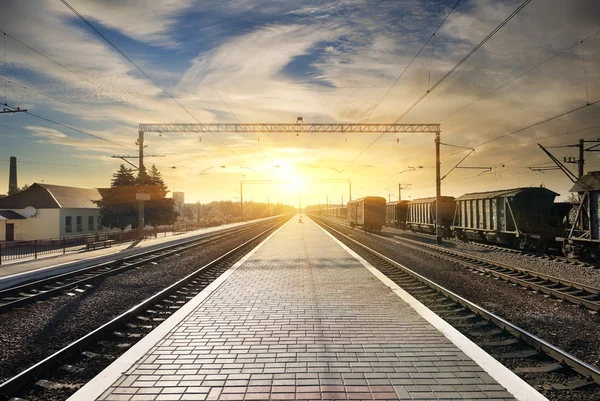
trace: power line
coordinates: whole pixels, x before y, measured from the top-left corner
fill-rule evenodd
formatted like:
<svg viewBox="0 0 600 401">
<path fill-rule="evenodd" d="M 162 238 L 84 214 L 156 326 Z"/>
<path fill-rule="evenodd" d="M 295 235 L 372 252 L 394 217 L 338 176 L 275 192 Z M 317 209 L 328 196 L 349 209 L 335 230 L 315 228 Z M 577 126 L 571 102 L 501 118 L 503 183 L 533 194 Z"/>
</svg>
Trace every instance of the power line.
<svg viewBox="0 0 600 401">
<path fill-rule="evenodd" d="M 510 136 L 514 135 L 518 133 L 534 127 L 570 114 L 581 110 L 594 105 L 600 103 L 600 100 L 590 103 L 584 105 L 568 111 L 543 120 L 511 132 L 486 141 L 481 143 L 474 146 L 474 148 L 482 146 L 487 144 L 504 138 Z"/>
<path fill-rule="evenodd" d="M 427 40 L 413 58 L 408 64 L 386 92 L 364 119 L 363 121 L 366 121 L 380 104 L 386 97 L 394 87 L 397 83 L 403 76 L 408 69 L 414 62 L 425 48 L 429 42 L 433 39 L 435 35 L 445 22 L 450 15 L 455 9 L 462 0 L 458 0 L 451 9 L 433 33 Z"/>
<path fill-rule="evenodd" d="M 476 46 L 465 56 L 451 69 L 430 88 L 412 105 L 393 123 L 396 124 L 424 99 L 455 71 L 475 53 L 480 48 L 515 16 L 528 4 L 529 4 L 531 0 L 526 0 L 499 25 L 491 32 Z M 349 163 L 353 163 L 374 144 L 386 134 L 382 133 L 364 149 L 360 152 L 356 158 Z"/>
<path fill-rule="evenodd" d="M 102 165 L 76 165 L 70 164 L 50 163 L 42 162 L 26 161 L 18 159 L 19 164 L 23 163 L 28 164 L 44 165 L 51 166 L 71 167 L 90 168 L 103 168 L 107 166 Z M 11 160 L 6 159 L 2 159 L 0 162 L 8 162 Z"/>
<path fill-rule="evenodd" d="M 530 0 L 526 0 L 499 25 L 491 32 L 476 46 L 453 67 L 428 90 L 412 105 L 394 122 L 396 124 L 404 117 L 441 84 L 446 79 L 463 64 L 480 48 L 499 31 L 526 6 L 532 1 Z"/>
<path fill-rule="evenodd" d="M 4 80 L 7 84 L 11 84 L 22 88 L 23 89 L 35 92 L 50 99 L 71 106 L 69 107 L 74 107 L 80 110 L 85 113 L 91 113 L 85 110 L 76 104 L 65 101 L 52 96 L 46 92 L 41 90 L 25 86 L 21 84 L 2 77 L 0 77 L 0 80 Z M 90 114 L 107 119 L 112 121 L 118 124 L 123 124 L 123 122 L 111 118 L 104 115 L 100 115 L 95 113 Z"/>
<path fill-rule="evenodd" d="M 120 147 L 127 148 L 126 146 L 113 141 L 94 134 L 89 133 L 84 131 L 68 125 L 51 119 L 28 111 L 27 110 L 26 114 L 44 121 L 52 123 L 82 134 L 113 144 Z"/>
<path fill-rule="evenodd" d="M 37 54 L 41 56 L 74 75 L 90 84 L 104 92 L 113 95 L 113 98 L 115 98 L 122 102 L 118 95 L 116 95 L 110 91 L 103 87 L 90 80 L 73 70 L 63 64 L 48 56 L 42 52 L 30 46 L 22 41 L 11 35 L 1 30 L 0 31 L 3 35 L 8 37 Z M 130 105 L 132 106 L 137 109 L 136 105 Z M 137 93 L 141 96 L 137 91 Z"/>
<path fill-rule="evenodd" d="M 150 81 L 170 98 L 183 110 L 198 123 L 201 124 L 201 122 L 171 94 L 167 91 L 153 79 L 140 67 L 101 32 L 75 9 L 65 0 L 60 1 L 68 8 L 91 29 L 102 39 L 145 76 Z M 211 133 L 217 140 L 234 154 L 237 156 L 236 152 L 213 133 Z"/>
<path fill-rule="evenodd" d="M 583 39 L 575 43 L 569 47 L 562 50 L 549 58 L 529 69 L 524 72 L 516 77 L 506 82 L 492 90 L 486 93 L 470 103 L 454 112 L 443 118 L 442 121 L 454 115 L 471 106 L 482 99 L 494 93 L 515 81 L 519 79 L 542 66 L 554 59 L 570 50 L 599 33 L 600 33 L 600 30 L 597 30 Z M 587 91 L 587 84 L 586 89 Z"/>
</svg>

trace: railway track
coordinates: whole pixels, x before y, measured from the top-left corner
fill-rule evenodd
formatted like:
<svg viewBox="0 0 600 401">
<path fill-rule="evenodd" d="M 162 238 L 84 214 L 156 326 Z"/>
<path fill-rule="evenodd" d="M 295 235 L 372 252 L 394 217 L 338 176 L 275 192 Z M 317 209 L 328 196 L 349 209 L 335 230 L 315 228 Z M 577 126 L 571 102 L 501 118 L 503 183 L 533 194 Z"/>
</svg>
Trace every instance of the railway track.
<svg viewBox="0 0 600 401">
<path fill-rule="evenodd" d="M 595 399 L 600 389 L 600 369 L 584 362 L 566 352 L 439 285 L 339 231 L 320 219 L 315 219 L 317 223 L 360 254 L 365 259 L 388 277 L 485 350 L 520 376 L 538 390 L 553 399 L 571 399 L 573 392 L 579 392 L 573 399 Z"/>
<path fill-rule="evenodd" d="M 525 250 L 520 250 L 498 245 L 479 242 L 470 241 L 467 243 L 483 248 L 508 253 L 526 256 L 528 257 L 545 260 L 555 261 L 571 265 L 595 269 L 598 269 L 600 266 L 562 256 L 553 255 L 546 253 L 538 253 Z M 406 232 L 412 235 L 430 239 L 435 239 L 435 235 L 431 234 L 411 231 Z M 457 243 L 464 243 L 464 241 L 453 238 L 444 238 L 444 241 L 447 241 Z M 392 234 L 401 235 L 402 233 L 391 232 Z M 387 227 L 396 230 L 401 230 L 394 227 Z"/>
<path fill-rule="evenodd" d="M 510 283 L 516 284 L 545 295 L 566 301 L 596 311 L 600 311 L 600 289 L 582 284 L 543 274 L 526 269 L 490 260 L 440 246 L 397 236 L 392 238 L 379 234 L 372 234 L 383 239 L 400 244 L 421 253 L 429 254 L 460 265 L 473 271 L 489 275 Z"/>
<path fill-rule="evenodd" d="M 134 268 L 150 263 L 155 263 L 159 260 L 176 255 L 182 252 L 241 233 L 265 222 L 250 223 L 242 227 L 236 227 L 218 232 L 199 239 L 192 240 L 175 245 L 167 245 L 163 247 L 122 258 L 113 261 L 101 263 L 82 269 L 38 280 L 2 290 L 0 290 L 0 314 L 12 309 L 36 302 L 66 293 L 73 295 L 84 292 L 92 282 L 112 275 L 119 274 Z"/>
<path fill-rule="evenodd" d="M 258 243 L 260 239 L 285 223 L 288 219 L 278 222 L 242 244 L 201 267 L 182 279 L 159 292 L 27 369 L 0 384 L 0 400 L 64 400 L 118 357 L 204 289 Z"/>
</svg>

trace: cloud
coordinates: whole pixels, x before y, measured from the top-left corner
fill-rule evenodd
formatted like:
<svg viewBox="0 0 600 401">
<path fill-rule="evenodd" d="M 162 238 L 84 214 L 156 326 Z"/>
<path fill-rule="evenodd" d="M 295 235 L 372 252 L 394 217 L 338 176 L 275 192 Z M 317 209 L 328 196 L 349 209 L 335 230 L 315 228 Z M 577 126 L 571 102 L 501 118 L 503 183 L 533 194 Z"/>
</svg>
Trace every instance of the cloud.
<svg viewBox="0 0 600 401">
<path fill-rule="evenodd" d="M 242 122 L 294 122 L 297 115 L 308 121 L 337 121 L 360 122 L 367 116 L 454 4 L 448 1 L 428 2 L 403 1 L 385 2 L 344 1 L 329 2 L 236 0 L 231 2 L 209 1 L 76 1 L 72 4 L 121 47 L 201 122 L 236 121 L 227 105 Z M 444 142 L 470 147 L 586 103 L 600 97 L 600 34 L 488 97 L 478 98 L 598 29 L 600 6 L 593 0 L 530 4 L 467 62 L 404 118 L 403 122 L 441 122 Z M 191 122 L 195 120 L 83 25 L 59 2 L 42 1 L 20 2 L 10 0 L 3 4 L 0 28 L 49 55 L 93 84 L 58 66 L 7 38 L 4 75 L 15 83 L 43 91 L 63 103 L 13 85 L 8 97 L 31 109 L 118 142 L 134 144 L 138 122 Z M 272 175 L 274 160 L 284 160 L 309 177 L 340 175 L 331 169 L 307 167 L 313 165 L 336 167 L 366 193 L 377 193 L 397 180 L 389 171 L 401 171 L 409 165 L 424 165 L 423 169 L 398 177 L 412 181 L 411 197 L 426 196 L 433 192 L 433 141 L 429 135 L 385 135 L 355 162 L 351 161 L 377 137 L 370 134 L 264 134 L 258 135 L 216 134 L 236 152 L 236 156 L 209 134 L 164 134 L 147 134 L 148 152 L 163 153 L 168 157 L 152 159 L 179 188 L 188 188 L 200 197 L 214 189 L 214 196 L 231 196 L 242 174 L 259 177 Z M 518 1 L 475 0 L 463 3 L 450 16 L 439 33 L 370 117 L 369 122 L 392 122 L 517 7 Z M 465 191 L 544 183 L 565 188 L 561 175 L 532 175 L 527 166 L 546 162 L 546 156 L 535 148 L 536 141 L 554 145 L 578 138 L 570 136 L 545 137 L 599 123 L 596 106 L 478 148 L 465 164 L 495 166 L 493 175 L 472 178 L 473 171 L 455 170 L 444 183 L 444 191 L 455 196 Z M 105 159 L 119 148 L 54 126 L 31 125 L 14 125 L 33 134 L 36 140 L 64 147 L 66 158 L 75 149 Z M 200 179 L 209 189 L 199 190 L 197 172 L 216 164 L 229 166 Z M 448 171 L 463 155 L 443 158 L 443 171 Z M 591 138 L 600 134 L 592 129 L 581 134 Z M 238 166 L 249 166 L 257 172 L 245 171 Z M 443 147 L 444 157 L 455 151 Z M 587 64 L 584 77 L 582 53 Z"/>
</svg>

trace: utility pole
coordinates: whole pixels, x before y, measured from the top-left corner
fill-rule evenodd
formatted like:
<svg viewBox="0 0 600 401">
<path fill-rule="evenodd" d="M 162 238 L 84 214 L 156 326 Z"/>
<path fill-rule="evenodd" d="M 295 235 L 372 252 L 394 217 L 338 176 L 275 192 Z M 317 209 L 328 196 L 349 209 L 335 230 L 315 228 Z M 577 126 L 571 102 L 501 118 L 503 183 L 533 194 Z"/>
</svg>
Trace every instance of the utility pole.
<svg viewBox="0 0 600 401">
<path fill-rule="evenodd" d="M 139 165 L 138 169 L 139 173 L 139 185 L 144 186 L 146 173 L 144 163 L 144 132 L 140 130 L 138 132 L 139 134 L 137 142 L 138 146 L 138 153 Z M 140 232 L 140 236 L 142 235 L 145 226 L 144 209 L 144 197 L 140 195 L 138 202 L 138 228 Z M 137 193 L 135 198 L 138 198 Z"/>
<path fill-rule="evenodd" d="M 240 222 L 244 221 L 243 214 L 243 181 L 240 181 Z"/>
<path fill-rule="evenodd" d="M 399 183 L 398 186 L 398 198 L 400 202 L 402 200 L 401 195 L 401 190 L 409 188 L 411 184 L 405 184 Z M 405 185 L 404 187 L 402 186 Z"/>
<path fill-rule="evenodd" d="M 436 216 L 435 220 L 436 232 L 436 244 L 442 244 L 442 238 L 441 225 L 440 214 L 441 192 L 441 175 L 440 146 L 441 142 L 440 133 L 439 131 L 435 133 L 436 167 Z"/>
<path fill-rule="evenodd" d="M 584 151 L 585 151 L 584 147 L 584 143 L 585 143 L 583 139 L 580 139 L 579 144 L 579 150 L 578 171 L 578 177 L 581 178 L 584 174 Z"/>
<path fill-rule="evenodd" d="M 329 204 L 328 195 L 326 195 L 326 216 L 329 216 Z"/>
<path fill-rule="evenodd" d="M 146 173 L 144 163 L 144 157 L 165 157 L 165 155 L 156 154 L 148 155 L 144 155 L 144 131 L 140 130 L 138 132 L 138 138 L 135 144 L 138 145 L 138 156 L 124 155 L 112 155 L 112 158 L 119 158 L 134 168 L 134 171 L 138 171 L 139 189 L 135 196 L 135 197 L 138 202 L 138 230 L 141 237 L 145 225 L 144 216 L 144 201 L 150 200 L 150 194 L 143 193 Z M 127 159 L 138 159 L 138 166 L 137 166 Z"/>
</svg>

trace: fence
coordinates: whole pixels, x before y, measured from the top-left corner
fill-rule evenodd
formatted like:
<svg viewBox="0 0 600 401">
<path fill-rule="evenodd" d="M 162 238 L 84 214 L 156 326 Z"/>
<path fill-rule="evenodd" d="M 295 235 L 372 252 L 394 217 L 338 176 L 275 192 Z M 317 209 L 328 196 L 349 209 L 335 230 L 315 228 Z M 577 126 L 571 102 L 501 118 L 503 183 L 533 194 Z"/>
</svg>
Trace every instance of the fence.
<svg viewBox="0 0 600 401">
<path fill-rule="evenodd" d="M 92 237 L 96 240 L 104 239 L 116 242 L 124 242 L 148 238 L 157 237 L 164 234 L 165 238 L 169 233 L 176 235 L 208 226 L 206 224 L 196 223 L 183 223 L 170 226 L 153 227 L 145 229 L 142 235 L 136 230 L 105 232 L 105 231 L 87 235 L 63 237 L 64 238 L 24 241 L 7 242 L 0 244 L 0 265 L 4 261 L 28 258 L 32 258 L 36 259 L 41 255 L 56 253 L 63 253 L 79 249 L 84 250 Z"/>
</svg>

